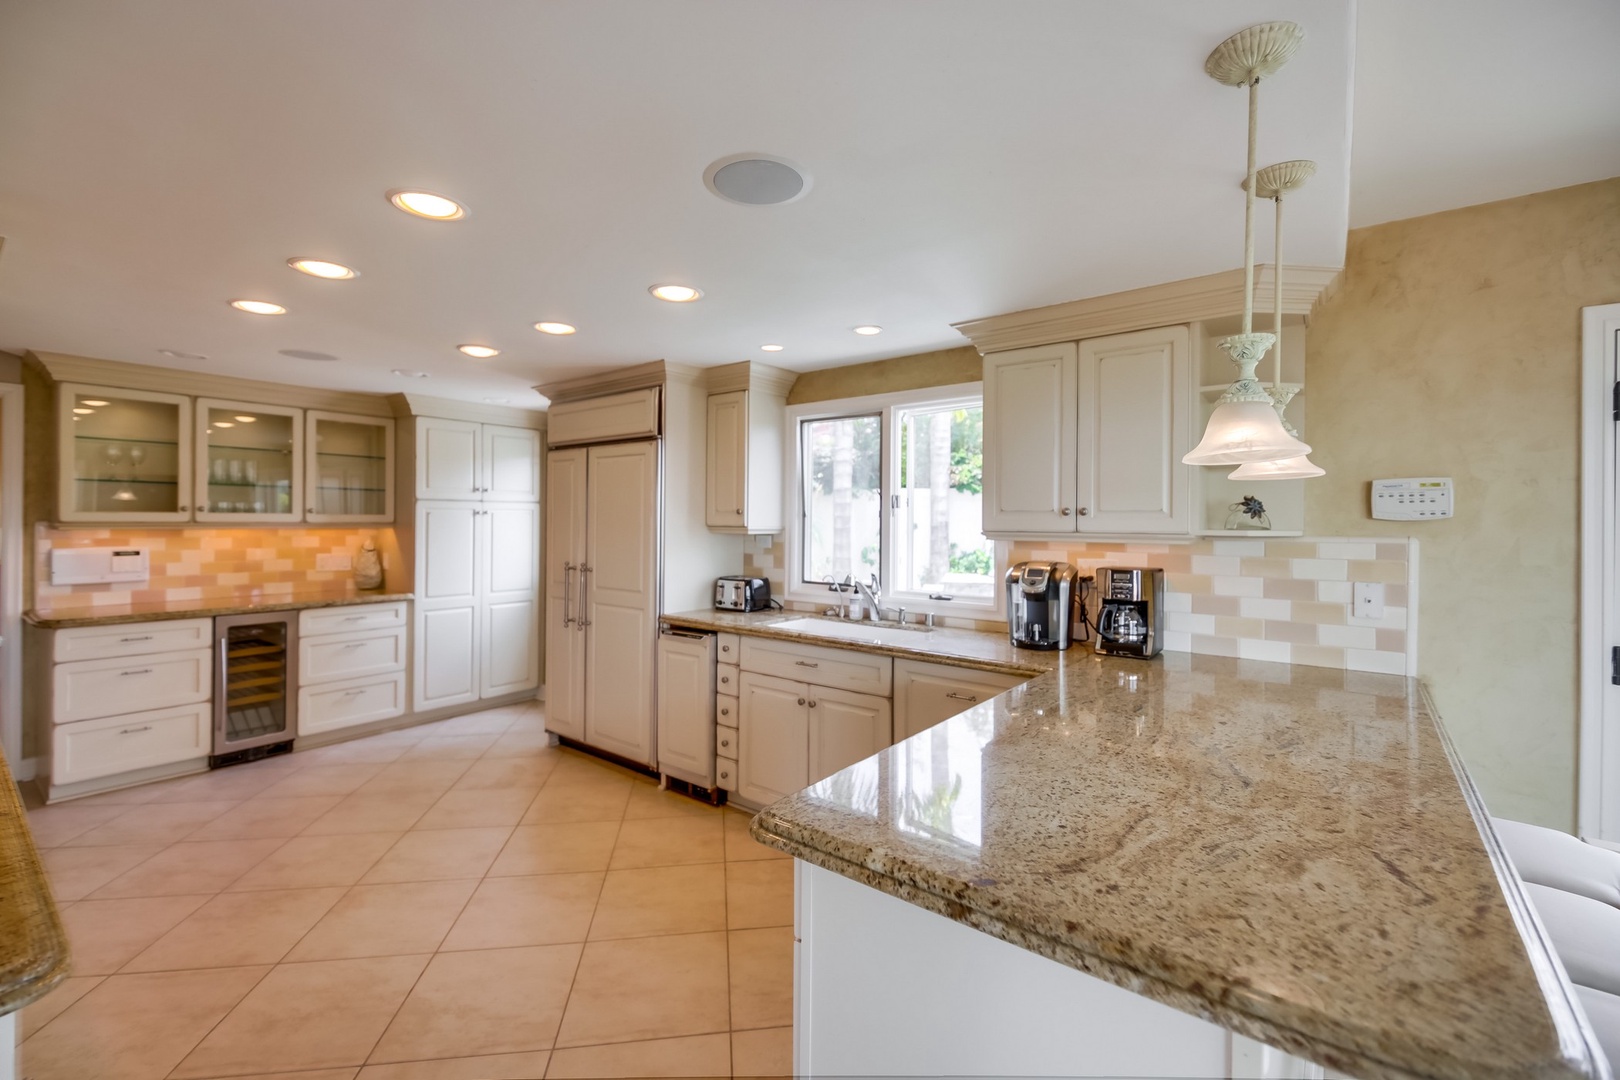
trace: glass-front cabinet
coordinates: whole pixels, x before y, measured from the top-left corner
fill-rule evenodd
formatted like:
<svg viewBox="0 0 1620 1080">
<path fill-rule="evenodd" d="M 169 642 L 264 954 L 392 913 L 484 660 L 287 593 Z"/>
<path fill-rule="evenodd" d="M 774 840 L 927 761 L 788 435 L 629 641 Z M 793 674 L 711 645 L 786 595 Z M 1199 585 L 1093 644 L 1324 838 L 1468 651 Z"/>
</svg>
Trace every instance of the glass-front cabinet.
<svg viewBox="0 0 1620 1080">
<path fill-rule="evenodd" d="M 303 411 L 299 409 L 201 398 L 196 401 L 196 521 L 214 523 L 288 523 L 303 520 Z"/>
<path fill-rule="evenodd" d="M 58 516 L 62 522 L 184 522 L 192 519 L 192 472 L 191 399 L 180 395 L 63 383 L 58 386 L 59 477 Z"/>
<path fill-rule="evenodd" d="M 354 415 L 310 410 L 306 413 L 307 433 L 306 502 L 304 520 L 313 523 L 350 522 L 393 522 L 393 488 L 395 435 L 393 418 Z"/>
</svg>

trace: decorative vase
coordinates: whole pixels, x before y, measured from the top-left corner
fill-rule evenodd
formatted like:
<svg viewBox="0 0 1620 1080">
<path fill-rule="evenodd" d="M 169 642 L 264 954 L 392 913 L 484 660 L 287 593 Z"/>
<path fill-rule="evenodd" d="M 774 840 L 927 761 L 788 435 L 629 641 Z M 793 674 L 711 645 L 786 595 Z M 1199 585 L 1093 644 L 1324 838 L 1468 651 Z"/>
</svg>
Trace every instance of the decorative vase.
<svg viewBox="0 0 1620 1080">
<path fill-rule="evenodd" d="M 383 581 L 383 573 L 379 554 L 372 539 L 366 539 L 356 557 L 354 564 L 354 578 L 357 589 L 368 590 L 380 588 Z"/>
<path fill-rule="evenodd" d="M 1240 502 L 1229 504 L 1229 514 L 1225 522 L 1225 529 L 1231 531 L 1247 530 L 1254 531 L 1270 530 L 1272 526 L 1262 501 L 1252 495 L 1245 495 Z"/>
</svg>

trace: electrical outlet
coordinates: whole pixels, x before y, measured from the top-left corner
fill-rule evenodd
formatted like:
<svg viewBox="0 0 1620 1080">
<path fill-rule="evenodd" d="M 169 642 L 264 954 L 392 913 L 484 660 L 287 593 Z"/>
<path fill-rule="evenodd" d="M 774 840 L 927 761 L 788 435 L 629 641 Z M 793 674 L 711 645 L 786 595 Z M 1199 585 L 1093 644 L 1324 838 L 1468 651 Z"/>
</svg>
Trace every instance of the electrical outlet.
<svg viewBox="0 0 1620 1080">
<path fill-rule="evenodd" d="M 1383 619 L 1385 612 L 1385 587 L 1383 583 L 1369 582 L 1354 582 L 1353 587 L 1353 615 L 1358 618 L 1375 619 Z"/>
<path fill-rule="evenodd" d="M 318 554 L 316 570 L 321 571 L 347 571 L 352 569 L 352 556 L 346 552 L 339 553 Z"/>
</svg>

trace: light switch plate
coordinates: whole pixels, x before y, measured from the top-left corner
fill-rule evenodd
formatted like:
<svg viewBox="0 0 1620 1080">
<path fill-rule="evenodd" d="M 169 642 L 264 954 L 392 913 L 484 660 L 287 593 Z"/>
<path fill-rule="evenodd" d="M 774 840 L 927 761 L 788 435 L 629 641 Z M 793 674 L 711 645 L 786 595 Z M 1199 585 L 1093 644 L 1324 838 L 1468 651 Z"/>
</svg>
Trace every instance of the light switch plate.
<svg viewBox="0 0 1620 1080">
<path fill-rule="evenodd" d="M 1450 477 L 1425 477 L 1373 480 L 1371 487 L 1371 511 L 1373 519 L 1411 521 L 1427 521 L 1453 517 L 1453 485 Z"/>
<path fill-rule="evenodd" d="M 1353 587 L 1353 616 L 1358 618 L 1381 619 L 1385 616 L 1385 587 L 1383 583 L 1371 582 L 1354 582 Z"/>
</svg>

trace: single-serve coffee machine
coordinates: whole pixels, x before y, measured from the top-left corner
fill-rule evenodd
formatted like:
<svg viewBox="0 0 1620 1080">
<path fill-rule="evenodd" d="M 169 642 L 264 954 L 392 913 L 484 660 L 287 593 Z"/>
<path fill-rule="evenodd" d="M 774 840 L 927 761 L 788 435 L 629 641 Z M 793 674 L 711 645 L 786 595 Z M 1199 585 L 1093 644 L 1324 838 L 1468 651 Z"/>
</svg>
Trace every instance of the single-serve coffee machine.
<svg viewBox="0 0 1620 1080">
<path fill-rule="evenodd" d="M 1071 647 L 1072 610 L 1077 596 L 1079 576 L 1074 566 L 1062 562 L 1022 562 L 1012 566 L 1005 577 L 1010 637 L 1014 646 L 1041 650 L 1062 650 Z"/>
<path fill-rule="evenodd" d="M 1101 654 L 1149 658 L 1158 654 L 1162 648 L 1162 615 L 1164 595 L 1164 575 L 1161 569 L 1100 567 L 1096 571 L 1096 586 L 1099 600 L 1094 651 Z"/>
</svg>

